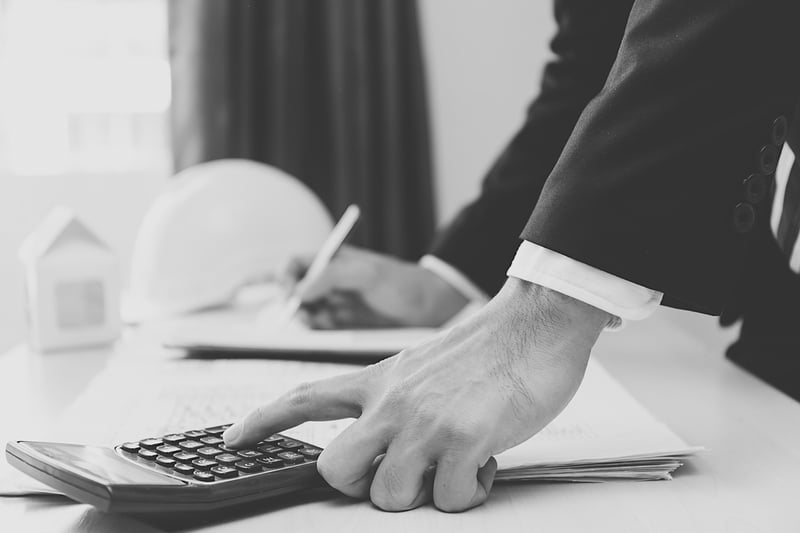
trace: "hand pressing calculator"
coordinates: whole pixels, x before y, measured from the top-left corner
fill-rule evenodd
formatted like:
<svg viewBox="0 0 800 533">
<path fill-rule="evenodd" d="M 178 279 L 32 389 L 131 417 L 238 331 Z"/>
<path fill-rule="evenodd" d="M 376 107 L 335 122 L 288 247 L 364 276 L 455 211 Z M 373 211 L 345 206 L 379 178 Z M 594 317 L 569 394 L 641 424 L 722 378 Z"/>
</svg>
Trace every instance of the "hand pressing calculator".
<svg viewBox="0 0 800 533">
<path fill-rule="evenodd" d="M 104 511 L 135 513 L 155 513 L 217 510 L 308 488 L 326 486 L 316 468 L 316 460 L 322 450 L 318 447 L 278 434 L 270 436 L 249 449 L 234 449 L 226 447 L 221 436 L 229 424 L 123 443 L 113 449 L 60 443 L 17 441 L 7 443 L 6 454 L 9 464 L 77 501 L 90 504 Z"/>
</svg>

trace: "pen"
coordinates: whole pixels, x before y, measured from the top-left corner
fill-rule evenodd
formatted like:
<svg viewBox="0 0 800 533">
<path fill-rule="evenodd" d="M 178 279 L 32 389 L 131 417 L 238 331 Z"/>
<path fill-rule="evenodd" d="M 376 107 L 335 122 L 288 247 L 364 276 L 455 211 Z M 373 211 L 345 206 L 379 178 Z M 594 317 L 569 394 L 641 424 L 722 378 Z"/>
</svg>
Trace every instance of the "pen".
<svg viewBox="0 0 800 533">
<path fill-rule="evenodd" d="M 360 217 L 360 210 L 357 205 L 351 204 L 347 208 L 314 258 L 305 275 L 292 289 L 283 310 L 277 319 L 275 325 L 282 325 L 289 321 L 298 311 L 302 302 L 302 297 L 306 289 L 319 278 L 331 261 L 335 253 L 339 250 L 354 226 Z"/>
</svg>

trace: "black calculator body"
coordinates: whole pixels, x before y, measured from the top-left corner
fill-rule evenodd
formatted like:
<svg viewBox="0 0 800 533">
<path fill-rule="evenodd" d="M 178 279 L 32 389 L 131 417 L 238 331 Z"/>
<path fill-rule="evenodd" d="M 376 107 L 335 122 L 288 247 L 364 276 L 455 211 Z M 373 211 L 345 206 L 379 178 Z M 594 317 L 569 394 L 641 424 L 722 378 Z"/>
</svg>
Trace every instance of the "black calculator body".
<svg viewBox="0 0 800 533">
<path fill-rule="evenodd" d="M 15 441 L 7 443 L 6 458 L 12 466 L 79 502 L 90 504 L 103 511 L 139 514 L 200 512 L 215 511 L 306 489 L 326 486 L 316 469 L 316 460 L 322 449 L 283 435 L 273 435 L 249 449 L 229 449 L 224 444 L 220 436 L 227 425 L 198 430 L 186 431 L 124 444 L 111 448 L 45 442 Z"/>
</svg>

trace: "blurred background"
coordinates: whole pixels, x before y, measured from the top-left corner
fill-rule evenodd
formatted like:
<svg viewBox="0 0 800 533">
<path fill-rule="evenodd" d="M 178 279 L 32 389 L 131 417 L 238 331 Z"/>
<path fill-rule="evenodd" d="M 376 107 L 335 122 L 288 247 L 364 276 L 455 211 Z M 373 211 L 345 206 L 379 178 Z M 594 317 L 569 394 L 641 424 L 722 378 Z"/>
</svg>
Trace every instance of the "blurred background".
<svg viewBox="0 0 800 533">
<path fill-rule="evenodd" d="M 124 278 L 138 224 L 149 205 L 173 173 L 199 162 L 228 157 L 248 157 L 280 167 L 310 185 L 336 217 L 350 201 L 362 205 L 365 220 L 354 237 L 358 244 L 410 258 L 418 258 L 436 229 L 477 193 L 483 173 L 522 121 L 526 104 L 535 96 L 554 26 L 550 3 L 521 0 L 351 0 L 333 3 L 307 0 L 215 1 L 175 0 L 0 0 L 0 350 L 25 337 L 23 294 L 17 251 L 23 239 L 54 205 L 68 204 L 109 244 L 122 261 Z"/>
<path fill-rule="evenodd" d="M 164 183 L 175 171 L 199 161 L 224 157 L 249 157 L 276 165 L 309 183 L 337 216 L 349 201 L 360 201 L 367 221 L 397 215 L 412 235 L 400 235 L 402 228 L 377 230 L 375 235 L 355 235 L 362 243 L 410 257 L 422 252 L 436 221 L 444 221 L 477 192 L 482 174 L 521 121 L 525 106 L 535 93 L 554 26 L 549 3 L 518 0 L 440 0 L 429 2 L 370 0 L 335 3 L 344 9 L 325 9 L 327 3 L 295 0 L 206 2 L 171 0 L 0 0 L 0 299 L 0 349 L 24 337 L 23 297 L 17 251 L 23 239 L 53 206 L 67 203 L 106 240 L 127 266 L 139 220 Z M 395 173 L 416 173 L 402 178 L 410 190 L 390 192 L 405 196 L 404 215 L 384 211 L 386 197 L 374 196 L 382 180 L 399 182 L 399 175 L 386 175 L 390 166 Z M 371 145 L 380 127 L 403 118 L 402 139 L 387 134 Z M 369 123 L 360 114 L 368 113 L 377 119 Z M 399 78 L 409 90 L 399 91 Z"/>
</svg>

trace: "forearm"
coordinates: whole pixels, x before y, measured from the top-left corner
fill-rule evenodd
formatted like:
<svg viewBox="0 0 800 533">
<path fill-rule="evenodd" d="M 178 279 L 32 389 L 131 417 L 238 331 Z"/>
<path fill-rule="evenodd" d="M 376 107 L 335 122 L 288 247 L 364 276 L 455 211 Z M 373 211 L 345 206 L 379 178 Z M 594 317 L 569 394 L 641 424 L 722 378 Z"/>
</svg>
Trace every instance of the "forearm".
<svg viewBox="0 0 800 533">
<path fill-rule="evenodd" d="M 768 223 L 764 203 L 748 200 L 747 179 L 752 175 L 770 180 L 781 141 L 774 124 L 790 112 L 800 88 L 797 69 L 791 68 L 800 58 L 800 36 L 792 26 L 800 15 L 800 5 L 786 0 L 709 0 L 702 2 L 654 0 L 636 2 L 619 54 L 603 91 L 586 108 L 545 185 L 536 207 L 521 237 L 604 271 L 664 293 L 667 304 L 713 314 L 721 312 L 738 277 L 756 225 Z"/>
</svg>

